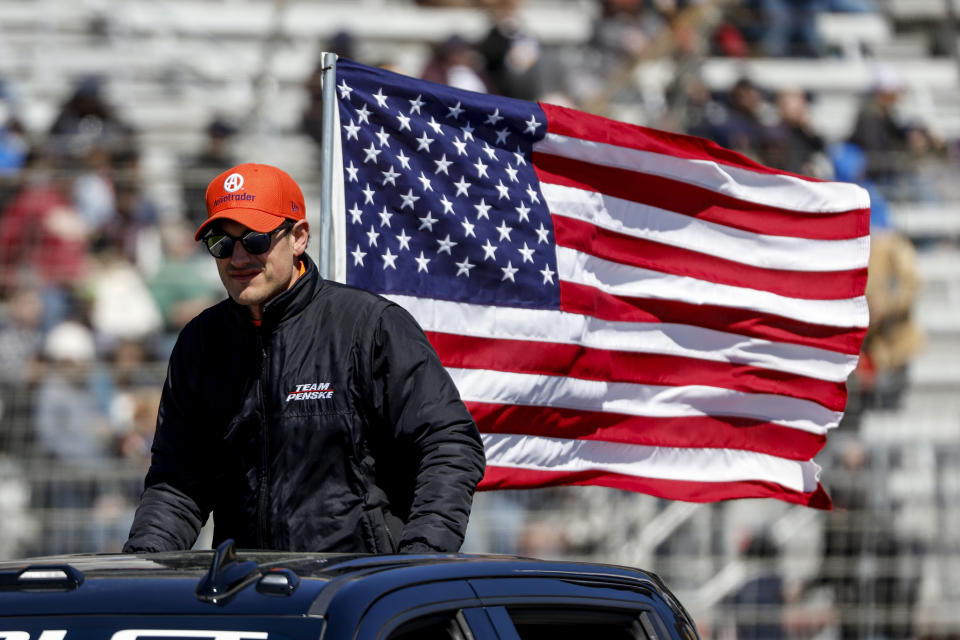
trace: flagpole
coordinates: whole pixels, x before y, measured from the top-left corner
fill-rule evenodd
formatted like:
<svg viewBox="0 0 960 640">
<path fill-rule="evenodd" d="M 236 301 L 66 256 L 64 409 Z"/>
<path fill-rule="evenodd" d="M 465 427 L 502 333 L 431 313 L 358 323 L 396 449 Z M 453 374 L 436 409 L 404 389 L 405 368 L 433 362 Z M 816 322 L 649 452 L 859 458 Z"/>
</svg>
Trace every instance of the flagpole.
<svg viewBox="0 0 960 640">
<path fill-rule="evenodd" d="M 320 258 L 317 262 L 322 277 L 330 278 L 330 267 L 334 262 L 331 252 L 331 243 L 333 204 L 333 176 L 335 161 L 334 155 L 336 130 L 335 125 L 335 108 L 336 61 L 338 57 L 335 53 L 324 52 L 322 59 L 323 68 L 322 85 L 322 126 L 321 165 Z"/>
</svg>

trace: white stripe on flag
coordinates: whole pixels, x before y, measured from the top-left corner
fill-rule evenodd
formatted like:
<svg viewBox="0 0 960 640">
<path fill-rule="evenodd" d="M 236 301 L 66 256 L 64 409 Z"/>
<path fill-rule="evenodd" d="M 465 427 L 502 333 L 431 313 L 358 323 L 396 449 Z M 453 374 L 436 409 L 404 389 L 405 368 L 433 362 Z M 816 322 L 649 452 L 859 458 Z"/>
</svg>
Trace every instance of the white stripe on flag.
<svg viewBox="0 0 960 640">
<path fill-rule="evenodd" d="M 795 491 L 806 492 L 815 490 L 818 485 L 820 467 L 812 461 L 797 461 L 745 450 L 656 447 L 589 440 L 576 440 L 520 435 L 483 433 L 482 437 L 489 466 L 502 466 L 554 472 L 572 472 L 595 470 L 638 477 L 699 482 L 765 481 L 778 484 Z"/>
<path fill-rule="evenodd" d="M 677 356 L 754 366 L 834 382 L 844 381 L 856 366 L 858 357 L 809 346 L 775 342 L 688 325 L 653 323 L 614 322 L 562 311 L 488 306 L 393 294 L 385 296 L 408 310 L 426 331 L 478 337 L 580 345 L 598 349 Z"/>
<path fill-rule="evenodd" d="M 690 304 L 713 305 L 752 310 L 814 324 L 841 327 L 865 327 L 869 319 L 865 296 L 834 300 L 810 300 L 793 298 L 762 291 L 704 281 L 689 277 L 672 275 L 616 263 L 563 247 L 557 247 L 558 276 L 563 280 L 597 288 L 612 295 L 682 301 Z"/>
<path fill-rule="evenodd" d="M 669 178 L 711 190 L 728 196 L 769 206 L 812 213 L 830 213 L 869 208 L 869 197 L 864 189 L 850 183 L 816 182 L 787 175 L 757 172 L 712 161 L 689 159 L 548 133 L 544 139 L 534 144 L 533 151 L 555 155 L 600 165 Z"/>
<path fill-rule="evenodd" d="M 448 368 L 464 401 L 550 407 L 651 417 L 728 416 L 761 420 L 817 434 L 824 434 L 839 423 L 842 413 L 832 411 L 812 401 L 772 394 L 748 393 L 708 386 L 664 386 L 587 380 L 563 376 L 539 375 L 475 369 Z"/>
<path fill-rule="evenodd" d="M 552 214 L 579 220 L 632 237 L 641 238 L 762 268 L 813 272 L 838 271 L 862 268 L 867 265 L 869 250 L 869 236 L 840 240 L 817 240 L 757 234 L 596 192 L 541 182 L 541 189 Z"/>
</svg>

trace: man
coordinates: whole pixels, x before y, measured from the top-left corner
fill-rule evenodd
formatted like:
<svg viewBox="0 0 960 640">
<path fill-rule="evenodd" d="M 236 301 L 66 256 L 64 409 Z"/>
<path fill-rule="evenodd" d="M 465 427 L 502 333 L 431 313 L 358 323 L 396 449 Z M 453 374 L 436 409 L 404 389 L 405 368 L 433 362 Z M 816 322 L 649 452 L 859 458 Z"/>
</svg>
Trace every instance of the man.
<svg viewBox="0 0 960 640">
<path fill-rule="evenodd" d="M 484 469 L 484 456 L 479 434 L 452 381 L 419 326 L 401 307 L 373 294 L 321 279 L 315 263 L 305 254 L 309 233 L 302 193 L 287 173 L 269 165 L 241 164 L 213 179 L 206 192 L 207 219 L 196 232 L 214 258 L 229 298 L 201 313 L 182 330 L 171 356 L 159 411 L 152 461 L 125 552 L 190 549 L 210 512 L 214 512 L 214 544 L 231 537 L 242 548 L 367 552 L 457 551 L 462 542 L 473 495 Z"/>
</svg>

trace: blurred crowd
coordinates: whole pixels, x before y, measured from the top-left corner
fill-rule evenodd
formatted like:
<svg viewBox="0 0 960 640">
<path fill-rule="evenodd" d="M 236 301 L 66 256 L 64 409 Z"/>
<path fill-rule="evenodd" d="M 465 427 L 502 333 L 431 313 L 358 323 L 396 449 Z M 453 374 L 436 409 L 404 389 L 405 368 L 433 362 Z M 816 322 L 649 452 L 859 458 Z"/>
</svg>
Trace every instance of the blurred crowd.
<svg viewBox="0 0 960 640">
<path fill-rule="evenodd" d="M 220 114 L 201 124 L 203 144 L 178 158 L 181 210 L 164 213 L 153 199 L 149 176 L 143 174 L 141 134 L 109 98 L 107 79 L 89 75 L 70 86 L 47 129 L 33 132 L 24 127 L 16 87 L 0 81 L 0 421 L 0 511 L 23 516 L 0 520 L 0 556 L 116 549 L 123 541 L 146 467 L 166 359 L 179 329 L 200 310 L 224 296 L 214 266 L 192 237 L 205 214 L 203 193 L 210 178 L 239 161 L 231 150 L 244 128 Z M 872 318 L 861 364 L 851 382 L 846 430 L 854 433 L 863 410 L 898 408 L 910 361 L 924 345 L 911 313 L 918 285 L 914 246 L 891 224 L 887 202 L 939 202 L 954 170 L 954 145 L 920 122 L 904 120 L 898 107 L 908 87 L 893 66 L 878 64 L 847 134 L 828 141 L 810 115 L 817 96 L 798 88 L 771 91 L 746 74 L 722 91 L 709 87 L 701 71 L 707 57 L 819 57 L 837 55 L 816 31 L 818 12 L 875 12 L 873 0 L 748 0 L 726 3 L 718 14 L 707 0 L 599 0 L 588 43 L 572 50 L 541 42 L 524 19 L 522 0 L 486 0 L 490 28 L 475 42 L 455 33 L 435 44 L 419 75 L 425 79 L 526 100 L 541 100 L 601 113 L 612 103 L 641 99 L 633 71 L 644 60 L 670 57 L 676 69 L 659 108 L 648 110 L 644 124 L 705 137 L 769 166 L 804 175 L 859 183 L 871 193 L 873 248 L 868 296 Z M 570 510 L 562 494 L 541 493 L 534 498 L 497 496 L 501 535 L 488 538 L 488 551 L 546 556 L 589 552 L 597 542 L 529 516 L 544 504 Z M 304 82 L 305 104 L 298 132 L 321 141 L 320 65 Z M 322 41 L 321 48 L 364 63 L 394 68 L 394 61 L 364 56 L 364 42 L 348 31 Z M 770 545 L 744 545 L 745 557 L 762 560 L 771 555 Z M 476 5 L 475 1 L 418 0 L 424 6 Z M 63 537 L 37 536 L 54 520 Z M 837 504 L 849 499 L 841 488 Z"/>
</svg>

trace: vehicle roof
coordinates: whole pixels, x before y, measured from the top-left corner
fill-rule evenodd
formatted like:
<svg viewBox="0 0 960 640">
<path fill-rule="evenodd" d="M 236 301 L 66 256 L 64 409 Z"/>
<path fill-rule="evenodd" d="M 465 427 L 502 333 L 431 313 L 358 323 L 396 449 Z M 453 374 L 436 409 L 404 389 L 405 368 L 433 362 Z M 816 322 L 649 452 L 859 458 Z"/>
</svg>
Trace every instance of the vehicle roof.
<svg viewBox="0 0 960 640">
<path fill-rule="evenodd" d="M 364 606 L 361 600 L 370 600 L 405 586 L 446 581 L 497 578 L 550 578 L 602 584 L 654 594 L 660 593 L 669 607 L 680 608 L 654 574 L 631 568 L 593 563 L 539 560 L 510 556 L 460 554 L 370 555 L 233 550 L 232 546 L 214 551 L 190 551 L 141 554 L 90 554 L 55 556 L 0 562 L 0 615 L 42 615 L 52 613 L 189 615 L 210 612 L 212 604 L 221 615 L 324 615 L 333 602 Z M 298 584 L 285 598 L 268 597 L 260 589 L 263 575 L 285 573 Z M 26 580 L 33 575 L 59 575 L 58 571 L 69 575 L 61 581 Z"/>
</svg>

